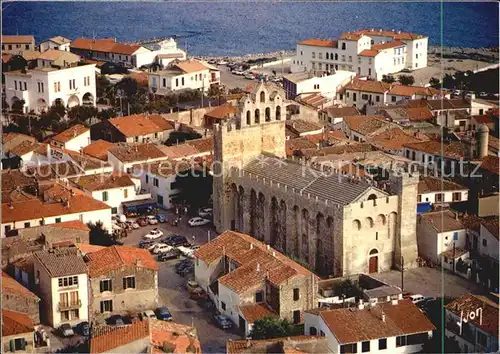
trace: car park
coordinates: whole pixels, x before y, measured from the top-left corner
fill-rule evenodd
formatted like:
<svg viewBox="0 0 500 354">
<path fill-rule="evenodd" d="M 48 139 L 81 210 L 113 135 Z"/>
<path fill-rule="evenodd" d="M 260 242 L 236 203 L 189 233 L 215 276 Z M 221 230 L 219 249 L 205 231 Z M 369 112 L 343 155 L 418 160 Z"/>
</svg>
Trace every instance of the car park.
<svg viewBox="0 0 500 354">
<path fill-rule="evenodd" d="M 178 259 L 180 256 L 181 252 L 177 249 L 172 249 L 166 252 L 162 252 L 158 254 L 157 259 L 159 261 L 165 261 L 173 259 Z"/>
<path fill-rule="evenodd" d="M 152 310 L 147 310 L 143 312 L 140 315 L 141 320 L 150 319 L 157 319 L 156 315 L 155 314 Z"/>
<path fill-rule="evenodd" d="M 166 215 L 162 214 L 156 214 L 156 218 L 158 222 L 163 223 L 168 221 Z"/>
<path fill-rule="evenodd" d="M 202 226 L 210 223 L 210 220 L 199 217 L 194 217 L 188 221 L 189 226 L 193 227 L 198 226 Z"/>
<path fill-rule="evenodd" d="M 156 243 L 154 242 L 156 241 L 149 239 L 141 239 L 138 244 L 139 248 L 148 248 Z"/>
<path fill-rule="evenodd" d="M 177 247 L 177 249 L 183 256 L 192 258 L 194 254 L 195 250 L 191 249 L 193 248 L 182 246 Z"/>
<path fill-rule="evenodd" d="M 220 315 L 215 315 L 214 318 L 218 326 L 223 329 L 228 329 L 232 328 L 232 324 L 233 325 L 231 320 L 228 316 Z"/>
<path fill-rule="evenodd" d="M 163 232 L 157 228 L 153 229 L 147 234 L 143 236 L 145 237 L 143 238 L 148 239 L 157 239 L 163 236 Z"/>
<path fill-rule="evenodd" d="M 62 324 L 61 324 L 59 328 L 59 334 L 63 337 L 70 337 L 74 335 L 75 334 L 70 324 L 66 323 Z"/>
<path fill-rule="evenodd" d="M 89 336 L 90 332 L 90 327 L 88 322 L 84 321 L 84 322 L 79 323 L 76 327 L 77 332 L 84 336 Z"/>
<path fill-rule="evenodd" d="M 152 253 L 157 254 L 167 252 L 172 250 L 173 248 L 173 247 L 163 243 L 162 243 L 155 245 L 152 250 Z"/>
<path fill-rule="evenodd" d="M 158 224 L 158 221 L 156 217 L 152 215 L 151 215 L 147 216 L 147 218 L 148 224 L 153 225 Z"/>
<path fill-rule="evenodd" d="M 155 311 L 156 315 L 156 318 L 160 320 L 168 321 L 172 321 L 173 319 L 173 318 L 168 308 L 166 307 L 160 307 Z"/>
<path fill-rule="evenodd" d="M 188 247 L 191 246 L 186 237 L 182 236 L 177 236 L 175 237 L 174 237 L 167 242 L 166 243 L 170 245 L 175 247 L 184 246 Z"/>
<path fill-rule="evenodd" d="M 122 326 L 125 324 L 124 321 L 123 317 L 119 315 L 115 315 L 111 316 L 106 320 L 107 324 L 112 325 Z"/>
</svg>

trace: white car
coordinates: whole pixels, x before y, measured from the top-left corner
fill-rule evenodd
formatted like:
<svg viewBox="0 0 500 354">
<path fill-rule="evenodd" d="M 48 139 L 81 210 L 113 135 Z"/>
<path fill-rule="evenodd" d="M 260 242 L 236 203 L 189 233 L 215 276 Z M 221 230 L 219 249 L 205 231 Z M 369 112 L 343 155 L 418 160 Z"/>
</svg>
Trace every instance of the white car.
<svg viewBox="0 0 500 354">
<path fill-rule="evenodd" d="M 419 294 L 416 294 L 409 296 L 409 300 L 410 299 L 412 303 L 417 304 L 425 300 L 425 297 L 423 295 Z"/>
<path fill-rule="evenodd" d="M 136 221 L 127 221 L 126 223 L 131 226 L 132 226 L 133 229 L 137 229 L 141 227 L 140 226 Z"/>
<path fill-rule="evenodd" d="M 229 63 L 227 61 L 223 60 L 219 60 L 217 63 L 217 65 L 226 65 Z"/>
<path fill-rule="evenodd" d="M 153 249 L 153 253 L 156 254 L 167 252 L 173 249 L 173 247 L 166 244 L 157 244 Z"/>
<path fill-rule="evenodd" d="M 199 216 L 203 218 L 211 215 L 213 211 L 213 209 L 211 208 L 203 208 L 202 210 L 201 208 L 198 214 Z"/>
<path fill-rule="evenodd" d="M 150 225 L 153 225 L 158 224 L 158 221 L 156 217 L 151 215 L 149 215 L 148 217 L 147 215 L 147 220 Z"/>
<path fill-rule="evenodd" d="M 188 221 L 188 224 L 192 227 L 205 225 L 211 222 L 210 220 L 199 217 L 194 217 Z"/>
<path fill-rule="evenodd" d="M 242 76 L 246 73 L 243 72 L 238 70 L 234 70 L 233 72 L 232 70 L 232 74 L 240 76 Z"/>
<path fill-rule="evenodd" d="M 151 252 L 153 252 L 153 251 L 156 246 L 160 244 L 160 243 L 155 242 L 155 243 L 150 244 L 152 245 L 147 246 L 147 250 Z"/>
<path fill-rule="evenodd" d="M 192 258 L 194 253 L 196 250 L 193 249 L 188 247 L 182 246 L 177 247 L 177 248 L 181 253 L 183 256 L 187 257 Z"/>
<path fill-rule="evenodd" d="M 163 232 L 156 228 L 154 229 L 152 229 L 149 233 L 144 236 L 145 239 L 157 239 L 163 236 Z"/>
<path fill-rule="evenodd" d="M 149 319 L 157 319 L 156 315 L 155 314 L 152 310 L 148 310 L 141 313 L 141 318 L 142 320 Z"/>
</svg>

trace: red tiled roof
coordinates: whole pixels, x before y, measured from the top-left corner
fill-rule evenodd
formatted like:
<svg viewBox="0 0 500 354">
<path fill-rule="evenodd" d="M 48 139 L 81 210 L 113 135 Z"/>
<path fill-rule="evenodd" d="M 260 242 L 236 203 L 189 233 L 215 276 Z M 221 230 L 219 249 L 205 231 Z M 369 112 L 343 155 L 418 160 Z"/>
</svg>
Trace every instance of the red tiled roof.
<svg viewBox="0 0 500 354">
<path fill-rule="evenodd" d="M 445 142 L 442 145 L 440 141 L 430 140 L 428 141 L 419 142 L 411 143 L 405 143 L 404 146 L 410 149 L 425 152 L 429 154 L 441 155 L 441 150 L 443 150 L 443 154 L 442 156 L 453 159 L 458 159 L 463 158 L 468 155 L 468 150 L 465 144 L 459 141 Z"/>
<path fill-rule="evenodd" d="M 461 230 L 465 229 L 465 227 L 460 219 L 458 219 L 451 211 L 447 210 L 445 211 L 441 211 L 431 212 L 420 214 L 420 217 L 428 223 L 431 227 L 435 229 L 437 233 L 447 232 Z"/>
<path fill-rule="evenodd" d="M 344 90 L 349 90 L 369 92 L 379 93 L 382 94 L 390 89 L 390 84 L 378 81 L 363 80 L 355 79 L 348 84 L 344 87 Z"/>
<path fill-rule="evenodd" d="M 410 121 L 416 122 L 421 121 L 425 121 L 432 120 L 434 117 L 431 111 L 426 107 L 416 107 L 414 108 L 405 108 L 407 114 Z"/>
<path fill-rule="evenodd" d="M 447 180 L 441 180 L 440 178 L 431 176 L 424 176 L 426 177 L 421 177 L 418 186 L 418 193 L 420 194 L 436 192 L 445 191 L 458 191 L 467 190 L 468 188 L 457 183 Z"/>
<path fill-rule="evenodd" d="M 324 47 L 337 48 L 338 44 L 338 42 L 334 40 L 324 39 L 309 39 L 298 42 L 298 44 L 303 45 L 316 46 L 320 47 Z"/>
<path fill-rule="evenodd" d="M 342 308 L 320 312 L 320 315 L 332 333 L 341 344 L 353 343 L 403 335 L 422 333 L 435 330 L 435 327 L 418 307 L 408 300 L 399 300 L 397 305 L 394 305 L 390 302 L 377 304 L 376 306 L 371 308 L 367 306 L 361 310 L 355 307 L 351 308 Z M 385 313 L 385 322 L 382 318 L 382 312 Z"/>
<path fill-rule="evenodd" d="M 422 141 L 413 136 L 406 133 L 401 129 L 397 127 L 390 129 L 388 129 L 380 133 L 367 138 L 367 141 L 371 143 L 375 146 L 381 148 L 385 148 L 390 150 L 394 149 L 401 150 L 403 149 L 405 143 L 417 142 Z"/>
<path fill-rule="evenodd" d="M 235 115 L 237 111 L 237 108 L 230 104 L 224 104 L 220 106 L 219 106 L 212 110 L 206 113 L 205 112 L 205 116 L 216 119 L 221 120 L 229 118 Z"/>
<path fill-rule="evenodd" d="M 488 231 L 493 236 L 498 240 L 499 240 L 499 231 L 500 233 L 499 226 L 499 220 L 498 216 L 488 220 L 482 220 L 481 223 Z"/>
<path fill-rule="evenodd" d="M 321 353 L 325 352 L 325 347 L 318 345 L 321 349 L 319 351 L 313 343 L 316 342 L 326 341 L 326 339 L 318 336 L 312 336 L 298 335 L 300 336 L 283 337 L 259 340 L 229 340 L 226 345 L 228 354 L 255 353 L 269 353 L 268 349 L 275 350 L 274 344 L 283 343 L 283 353 L 293 354 L 302 353 Z M 312 344 L 308 351 L 306 348 L 302 349 L 290 348 L 299 344 L 303 344 L 307 346 L 308 343 Z"/>
<path fill-rule="evenodd" d="M 36 295 L 19 283 L 13 278 L 6 273 L 1 270 L 2 292 L 3 294 L 7 294 L 16 295 L 27 298 L 34 299 L 39 301 L 40 300 L 37 295 Z"/>
<path fill-rule="evenodd" d="M 208 68 L 200 62 L 195 60 L 187 60 L 183 61 L 180 61 L 174 64 L 172 64 L 181 70 L 186 73 L 192 73 L 201 71 L 206 70 L 208 70 Z"/>
<path fill-rule="evenodd" d="M 116 42 L 113 38 L 101 39 L 76 38 L 70 45 L 71 48 L 101 52 L 114 53 L 118 54 L 131 55 L 141 48 L 141 45 L 136 45 L 124 44 Z"/>
<path fill-rule="evenodd" d="M 87 146 L 83 148 L 83 153 L 101 160 L 103 161 L 107 161 L 108 157 L 107 152 L 109 148 L 114 146 L 114 144 L 110 142 L 103 140 L 98 140 L 93 142 Z"/>
<path fill-rule="evenodd" d="M 35 41 L 34 36 L 30 35 L 2 35 L 1 40 L 3 44 L 16 44 L 20 43 L 27 44 L 34 44 Z"/>
<path fill-rule="evenodd" d="M 380 115 L 368 115 L 364 116 L 350 116 L 344 117 L 344 121 L 350 129 L 359 133 L 366 135 L 374 132 L 380 129 L 389 125 L 389 123 L 384 120 L 384 116 Z"/>
<path fill-rule="evenodd" d="M 476 124 L 489 124 L 493 123 L 493 120 L 491 116 L 487 115 L 475 115 L 471 117 L 475 120 Z"/>
<path fill-rule="evenodd" d="M 363 29 L 351 32 L 346 32 L 341 35 L 341 39 L 344 36 L 350 36 L 354 38 L 362 36 L 360 35 L 373 36 L 379 36 L 390 37 L 394 39 L 405 40 L 410 40 L 422 38 L 425 38 L 426 36 L 421 35 L 408 32 L 396 31 L 387 30 L 379 29 Z"/>
<path fill-rule="evenodd" d="M 80 124 L 77 124 L 73 126 L 60 133 L 51 139 L 60 142 L 65 143 L 80 135 L 85 133 L 89 131 L 89 129 Z"/>
<path fill-rule="evenodd" d="M 53 227 L 75 229 L 86 231 L 90 231 L 90 230 L 86 224 L 79 220 L 73 220 L 71 221 L 67 221 L 49 225 L 47 226 Z"/>
<path fill-rule="evenodd" d="M 498 304 L 483 296 L 470 294 L 466 294 L 444 306 L 449 311 L 450 311 L 459 316 L 463 313 L 476 312 L 478 308 L 482 308 L 482 316 L 478 316 L 473 319 L 469 318 L 469 322 L 487 332 L 495 336 L 498 336 L 499 326 L 499 308 Z"/>
<path fill-rule="evenodd" d="M 151 143 L 131 143 L 129 144 L 117 144 L 109 149 L 108 151 L 112 154 L 118 159 L 123 162 L 135 162 L 144 161 L 152 159 L 168 158 L 161 149 L 160 150 L 161 146 Z"/>
<path fill-rule="evenodd" d="M 19 312 L 2 309 L 2 336 L 6 337 L 7 336 L 23 334 L 31 332 L 34 332 L 34 326 L 32 321 L 27 314 Z"/>
<path fill-rule="evenodd" d="M 132 180 L 129 175 L 125 174 L 117 173 L 105 173 L 103 174 L 94 174 L 76 177 L 76 178 L 69 179 L 69 181 L 80 188 L 84 190 L 95 191 L 105 190 L 115 188 L 121 188 L 125 187 L 136 186 Z"/>
<path fill-rule="evenodd" d="M 150 116 L 142 114 L 120 117 L 109 119 L 109 123 L 113 125 L 117 129 L 126 137 L 131 137 L 145 135 L 162 132 L 169 129 L 164 129 L 166 125 L 160 127 L 157 123 L 163 120 L 166 122 L 161 116 L 155 115 Z M 168 125 L 170 128 L 171 124 Z"/>
<path fill-rule="evenodd" d="M 266 317 L 277 317 L 277 314 L 272 310 L 270 308 L 266 303 L 257 303 L 259 304 L 244 305 L 239 307 L 242 314 L 249 324 L 255 323 L 255 321 L 260 320 Z"/>
<path fill-rule="evenodd" d="M 111 350 L 131 343 L 142 339 L 149 338 L 150 334 L 149 321 L 138 321 L 129 325 L 119 326 L 109 326 L 93 327 L 90 342 L 90 353 L 94 354 L 107 352 Z"/>
<path fill-rule="evenodd" d="M 151 335 L 152 343 L 155 347 L 152 353 L 165 353 L 160 349 L 166 341 L 170 344 L 175 347 L 174 353 L 195 353 L 202 354 L 201 346 L 197 337 L 195 328 L 177 323 L 158 320 L 151 320 Z"/>
<path fill-rule="evenodd" d="M 497 156 L 493 156 L 489 155 L 484 157 L 481 163 L 480 167 L 494 174 L 499 175 L 499 169 L 500 165 L 499 162 L 500 158 Z"/>
<path fill-rule="evenodd" d="M 120 269 L 126 266 L 132 266 L 140 268 L 145 268 L 154 270 L 158 270 L 158 264 L 148 250 L 129 246 L 111 246 L 87 255 L 88 260 L 87 264 L 89 271 L 89 277 L 95 277 L 104 275 L 113 270 Z"/>
<path fill-rule="evenodd" d="M 379 54 L 379 51 L 375 50 L 371 50 L 365 49 L 366 50 L 362 50 L 359 54 L 361 56 L 374 57 Z"/>
<path fill-rule="evenodd" d="M 77 243 L 76 246 L 84 255 L 99 251 L 107 247 L 104 246 L 94 245 L 83 243 Z"/>
<path fill-rule="evenodd" d="M 212 153 L 213 151 L 213 140 L 210 136 L 210 138 L 203 138 L 186 141 L 186 144 L 191 146 L 195 148 L 199 153 L 208 152 Z"/>
</svg>

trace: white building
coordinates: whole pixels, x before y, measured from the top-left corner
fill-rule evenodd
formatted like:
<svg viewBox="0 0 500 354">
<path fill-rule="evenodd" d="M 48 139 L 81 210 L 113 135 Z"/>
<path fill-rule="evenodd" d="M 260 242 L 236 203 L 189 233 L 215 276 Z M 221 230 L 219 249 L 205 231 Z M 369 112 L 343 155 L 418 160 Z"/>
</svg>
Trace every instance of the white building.
<svg viewBox="0 0 500 354">
<path fill-rule="evenodd" d="M 88 283 L 88 271 L 85 263 L 82 257 L 76 248 L 68 249 L 53 249 L 35 252 L 33 258 L 36 291 L 42 300 L 41 313 L 43 319 L 52 327 L 57 328 L 64 323 L 68 323 L 74 326 L 83 321 L 88 321 L 89 298 Z"/>
<path fill-rule="evenodd" d="M 339 89 L 350 81 L 356 75 L 352 72 L 339 70 L 331 74 L 326 73 L 317 75 L 313 72 L 301 72 L 285 75 L 283 81 L 283 89 L 285 90 L 287 99 L 295 99 L 296 96 L 303 93 L 311 93 L 316 92 L 327 98 L 331 99 L 335 98 Z"/>
<path fill-rule="evenodd" d="M 132 167 L 137 164 L 166 160 L 167 158 L 166 154 L 161 150 L 159 145 L 151 143 L 118 143 L 118 144 L 108 149 L 108 161 L 113 167 L 115 171 L 121 171 L 131 173 L 132 171 Z"/>
<path fill-rule="evenodd" d="M 36 66 L 40 68 L 43 67 L 53 67 L 51 66 L 67 67 L 77 63 L 81 60 L 80 56 L 75 54 L 68 51 L 64 51 L 56 49 L 49 49 L 44 52 L 40 54 L 36 60 L 37 65 Z"/>
<path fill-rule="evenodd" d="M 384 75 L 398 72 L 405 68 L 411 70 L 427 67 L 427 59 L 428 37 L 421 35 L 398 31 L 391 31 L 368 29 L 342 33 L 338 40 L 310 39 L 297 43 L 296 56 L 292 59 L 291 72 L 297 72 L 315 70 L 346 70 L 354 72 L 358 75 L 378 80 Z"/>
<path fill-rule="evenodd" d="M 147 193 L 141 193 L 141 184 L 139 179 L 131 178 L 127 175 L 115 174 L 96 174 L 92 175 L 82 176 L 70 180 L 70 183 L 82 190 L 96 200 L 102 201 L 111 207 L 111 214 L 123 213 L 122 203 L 131 201 L 144 200 L 151 198 L 151 194 Z"/>
<path fill-rule="evenodd" d="M 31 111 L 40 112 L 47 110 L 49 106 L 59 104 L 70 108 L 77 105 L 95 105 L 96 90 L 95 77 L 95 64 L 78 66 L 64 67 L 59 69 L 52 67 L 48 67 L 38 68 L 24 72 L 20 71 L 5 72 L 5 90 L 7 103 L 12 107 L 13 103 L 19 100 L 25 100 L 24 111 L 27 113 Z"/>
<path fill-rule="evenodd" d="M 3 34 L 1 39 L 2 45 L 2 53 L 21 55 L 23 51 L 35 51 L 35 40 L 34 36 L 30 35 L 7 35 Z"/>
<path fill-rule="evenodd" d="M 378 353 L 382 352 L 393 353 L 417 353 L 421 351 L 425 343 L 432 337 L 432 333 L 435 327 L 418 307 L 408 300 L 394 300 L 385 303 L 365 304 L 360 299 L 360 304 L 354 307 L 325 310 L 318 309 L 304 312 L 304 319 L 305 335 L 319 335 L 327 338 L 331 353 Z"/>
<path fill-rule="evenodd" d="M 181 61 L 173 63 L 165 70 L 154 72 L 148 74 L 149 91 L 155 94 L 164 95 L 174 91 L 187 89 L 207 91 L 211 85 L 215 85 L 220 83 L 220 71 L 216 68 L 204 62 L 188 59 L 190 60 Z"/>
<path fill-rule="evenodd" d="M 430 176 L 425 176 L 420 179 L 418 186 L 418 190 L 417 203 L 444 204 L 460 202 L 466 202 L 468 199 L 468 188 L 465 187 L 457 183 L 439 178 Z"/>
<path fill-rule="evenodd" d="M 43 41 L 39 44 L 40 50 L 42 53 L 50 49 L 54 49 L 62 51 L 70 51 L 70 46 L 71 40 L 67 38 L 60 36 L 55 36 Z"/>
<path fill-rule="evenodd" d="M 51 138 L 50 144 L 55 147 L 75 151 L 79 151 L 91 143 L 90 133 L 89 129 L 80 124 L 77 124 L 73 126 Z"/>
<path fill-rule="evenodd" d="M 428 261 L 432 262 L 433 264 L 440 265 L 442 260 L 444 267 L 454 269 L 452 264 L 453 254 L 449 257 L 447 252 L 455 250 L 455 257 L 459 254 L 464 255 L 463 251 L 466 245 L 466 229 L 459 218 L 450 211 L 439 211 L 426 213 L 419 215 L 417 223 L 417 238 L 419 255 Z"/>
</svg>

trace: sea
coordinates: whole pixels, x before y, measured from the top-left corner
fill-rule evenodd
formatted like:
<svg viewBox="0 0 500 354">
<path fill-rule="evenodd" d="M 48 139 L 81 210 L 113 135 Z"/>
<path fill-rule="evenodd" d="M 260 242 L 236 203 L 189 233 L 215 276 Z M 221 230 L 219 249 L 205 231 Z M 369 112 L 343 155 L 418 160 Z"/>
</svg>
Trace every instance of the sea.
<svg viewBox="0 0 500 354">
<path fill-rule="evenodd" d="M 190 55 L 221 56 L 236 56 L 272 52 L 282 50 L 293 50 L 298 41 L 309 38 L 336 38 L 341 32 L 363 28 L 379 28 L 409 31 L 429 36 L 430 45 L 440 45 L 452 47 L 498 47 L 499 31 L 499 12 L 497 3 L 459 2 L 369 2 L 351 1 L 347 2 L 305 1 L 286 2 L 282 1 L 214 1 L 193 1 L 121 2 L 113 1 L 79 2 L 62 1 L 58 2 L 15 1 L 2 3 L 3 17 L 2 29 L 4 34 L 33 34 L 37 42 L 58 35 L 70 38 L 85 37 L 95 38 L 114 37 L 119 41 L 127 42 L 169 36 L 176 38 L 180 47 L 187 49 Z"/>
</svg>

